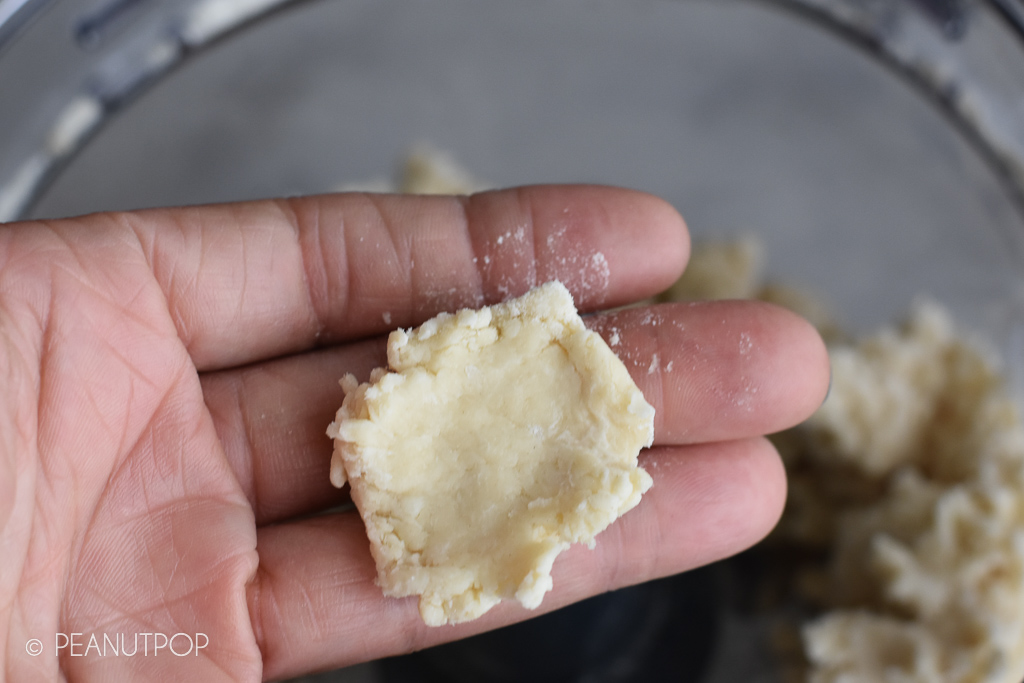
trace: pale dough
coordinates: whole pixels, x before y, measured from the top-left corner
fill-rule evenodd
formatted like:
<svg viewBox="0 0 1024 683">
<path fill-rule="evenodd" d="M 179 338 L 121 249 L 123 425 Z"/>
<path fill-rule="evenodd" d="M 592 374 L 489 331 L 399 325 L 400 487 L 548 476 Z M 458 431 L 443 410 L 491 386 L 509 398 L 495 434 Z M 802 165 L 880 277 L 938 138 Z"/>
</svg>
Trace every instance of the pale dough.
<svg viewBox="0 0 1024 683">
<path fill-rule="evenodd" d="M 430 626 L 476 619 L 502 599 L 512 598 L 533 609 L 552 586 L 550 571 L 556 556 L 574 542 L 593 544 L 595 535 L 636 505 L 653 480 L 638 464 L 638 451 L 653 442 L 653 411 L 621 362 L 597 334 L 586 329 L 565 286 L 552 281 L 521 297 L 492 307 L 440 315 L 414 330 L 392 332 L 388 342 L 389 371 L 379 367 L 363 385 L 349 375 L 342 383 L 347 397 L 327 433 L 336 440 L 330 479 L 338 487 L 347 480 L 367 530 L 381 588 L 389 596 L 419 595 L 420 616 Z"/>
<path fill-rule="evenodd" d="M 880 488 L 880 497 L 828 501 L 834 521 L 833 562 L 825 576 L 828 601 L 836 608 L 804 627 L 811 683 L 858 681 L 899 681 L 909 683 L 1019 683 L 1024 675 L 1024 424 L 997 365 L 987 353 L 954 327 L 949 314 L 935 304 L 924 304 L 898 329 L 886 329 L 856 344 L 832 349 L 833 387 L 829 399 L 807 425 L 812 449 L 810 465 L 843 464 Z"/>
<path fill-rule="evenodd" d="M 950 313 L 935 303 L 921 302 L 901 326 L 884 328 L 860 340 L 848 340 L 825 305 L 805 290 L 764 282 L 761 244 L 745 237 L 737 242 L 695 244 L 686 274 L 664 297 L 669 299 L 752 297 L 787 306 L 812 321 L 830 344 L 832 387 L 826 403 L 800 428 L 774 437 L 788 470 L 790 501 L 772 540 L 799 548 L 792 584 L 823 613 L 802 628 L 804 662 L 790 671 L 809 683 L 1019 683 L 1024 677 L 1024 421 L 995 356 L 953 323 Z"/>
<path fill-rule="evenodd" d="M 755 298 L 763 279 L 765 252 L 764 244 L 754 235 L 748 234 L 731 241 L 695 241 L 692 245 L 691 255 L 684 274 L 659 298 L 666 301 L 680 301 L 718 299 L 736 299 Z"/>
</svg>

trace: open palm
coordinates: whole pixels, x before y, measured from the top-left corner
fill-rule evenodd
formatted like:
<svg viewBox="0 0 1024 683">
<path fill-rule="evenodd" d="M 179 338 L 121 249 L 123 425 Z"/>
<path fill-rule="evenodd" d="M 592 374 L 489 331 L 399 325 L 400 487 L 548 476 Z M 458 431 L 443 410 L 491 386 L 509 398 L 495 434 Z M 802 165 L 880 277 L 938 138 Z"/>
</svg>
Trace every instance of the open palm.
<svg viewBox="0 0 1024 683">
<path fill-rule="evenodd" d="M 343 195 L 21 223 L 0 227 L 0 372 L 6 389 L 0 399 L 0 674 L 11 680 L 255 680 L 280 677 L 404 652 L 530 616 L 516 605 L 501 605 L 474 623 L 431 629 L 420 623 L 414 599 L 385 599 L 373 584 L 374 571 L 360 519 L 352 512 L 324 512 L 346 500 L 327 483 L 331 444 L 323 433 L 342 397 L 337 378 L 349 371 L 363 379 L 384 360 L 383 332 L 419 322 L 443 310 L 493 303 L 551 279 L 564 281 L 583 311 L 614 307 L 652 295 L 672 282 L 689 252 L 685 227 L 671 208 L 654 198 L 629 191 L 590 187 L 535 187 L 456 198 Z M 762 537 L 778 517 L 786 487 L 777 457 L 760 435 L 796 424 L 821 403 L 829 368 L 820 339 L 807 324 L 782 310 L 750 302 L 633 308 L 588 319 L 610 340 L 657 412 L 655 446 L 641 457 L 656 483 L 639 507 L 599 536 L 596 550 L 574 547 L 557 562 L 546 610 L 598 592 L 691 568 L 738 551 Z"/>
</svg>

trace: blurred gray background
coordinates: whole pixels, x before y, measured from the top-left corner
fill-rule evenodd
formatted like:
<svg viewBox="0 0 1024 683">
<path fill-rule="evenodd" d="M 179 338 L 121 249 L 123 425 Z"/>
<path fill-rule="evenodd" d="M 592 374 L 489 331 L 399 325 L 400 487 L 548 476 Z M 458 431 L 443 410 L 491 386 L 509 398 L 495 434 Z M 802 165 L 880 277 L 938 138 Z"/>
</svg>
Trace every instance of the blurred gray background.
<svg viewBox="0 0 1024 683">
<path fill-rule="evenodd" d="M 190 61 L 111 120 L 57 180 L 31 215 L 58 216 L 104 209 L 205 202 L 327 191 L 349 183 L 390 176 L 411 146 L 424 141 L 449 152 L 472 173 L 494 185 L 545 182 L 602 182 L 644 189 L 673 201 L 698 236 L 756 232 L 769 247 L 769 269 L 827 295 L 853 327 L 872 327 L 899 314 L 922 292 L 936 296 L 974 318 L 1005 316 L 993 302 L 1005 300 L 1018 255 L 1007 250 L 1022 232 L 1020 217 L 991 172 L 931 103 L 864 54 L 809 23 L 757 2 L 563 0 L 522 2 L 324 0 L 302 3 L 231 37 Z M 0 86 L 31 83 L 21 64 L 44 64 L 51 72 L 83 49 L 64 47 L 77 13 L 53 24 L 42 54 L 25 39 L 1 56 L 14 69 L 0 69 Z M 146 18 L 140 9 L 113 27 L 113 44 Z M 7 102 L 0 116 L 47 124 Z M 986 16 L 974 23 L 983 34 Z"/>
</svg>

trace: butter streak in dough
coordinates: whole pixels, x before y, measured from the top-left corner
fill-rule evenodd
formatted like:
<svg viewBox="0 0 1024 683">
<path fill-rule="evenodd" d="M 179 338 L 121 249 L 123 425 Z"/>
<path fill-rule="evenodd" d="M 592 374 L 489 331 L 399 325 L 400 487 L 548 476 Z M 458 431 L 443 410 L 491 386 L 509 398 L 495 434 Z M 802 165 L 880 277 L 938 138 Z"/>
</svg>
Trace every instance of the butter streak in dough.
<svg viewBox="0 0 1024 683">
<path fill-rule="evenodd" d="M 379 367 L 363 385 L 349 375 L 342 382 L 347 397 L 327 433 L 336 440 L 330 478 L 337 487 L 350 480 L 353 499 L 364 520 L 383 592 L 390 596 L 420 595 L 420 614 L 429 626 L 477 618 L 502 599 L 514 598 L 527 608 L 536 608 L 552 585 L 550 571 L 556 556 L 574 542 L 593 544 L 595 535 L 637 504 L 653 480 L 637 463 L 638 450 L 652 443 L 654 409 L 645 401 L 623 364 L 597 334 L 585 328 L 564 285 L 552 281 L 517 299 L 488 308 L 440 315 L 414 330 L 392 332 L 388 342 L 389 371 Z"/>
</svg>

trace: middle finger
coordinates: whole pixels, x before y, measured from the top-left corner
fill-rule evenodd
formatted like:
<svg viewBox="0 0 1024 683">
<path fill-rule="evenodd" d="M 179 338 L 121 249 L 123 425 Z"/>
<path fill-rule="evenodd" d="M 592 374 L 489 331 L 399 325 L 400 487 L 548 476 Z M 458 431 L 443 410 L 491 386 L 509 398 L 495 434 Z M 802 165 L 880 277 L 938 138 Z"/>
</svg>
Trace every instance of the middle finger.
<svg viewBox="0 0 1024 683">
<path fill-rule="evenodd" d="M 819 336 L 808 323 L 784 309 L 750 300 L 692 304 L 671 304 L 620 311 L 587 318 L 587 325 L 602 335 L 626 366 L 635 382 L 655 409 L 655 445 L 678 445 L 745 438 L 779 431 L 803 421 L 822 403 L 828 380 L 828 357 Z M 387 364 L 384 337 L 202 376 L 204 395 L 227 456 L 261 524 L 318 511 L 347 500 L 347 495 L 331 487 L 328 477 L 332 444 L 324 432 L 344 398 L 337 380 L 347 372 L 365 382 L 373 368 Z"/>
</svg>

